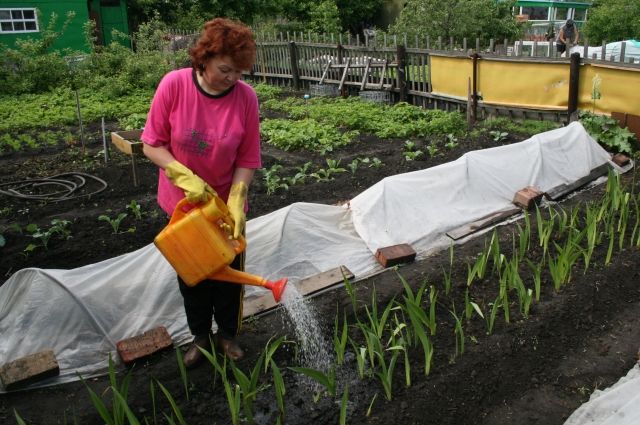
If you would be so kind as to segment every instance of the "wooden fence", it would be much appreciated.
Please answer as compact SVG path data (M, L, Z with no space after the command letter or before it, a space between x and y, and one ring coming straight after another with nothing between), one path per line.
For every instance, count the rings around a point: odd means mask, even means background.
M373 92L386 95L379 98L392 102L405 101L426 108L466 111L472 119L493 115L538 119L566 120L584 101L585 94L580 95L577 88L586 84L580 81L581 65L614 67L625 72L640 76L640 58L627 54L624 42L615 54L608 54L606 42L599 46L599 52L595 57L587 43L581 47L580 55L575 53L570 57L563 57L557 51L554 42L494 40L482 44L481 39L456 41L452 38L425 39L386 36L362 39L340 35L323 35L307 33L257 34L258 48L256 64L247 77L252 79L316 94L351 94ZM512 73L510 81L501 81L501 68L486 67L482 78L478 77L482 64L501 63L505 66L528 68L544 66L554 69L566 70L566 79L562 70L559 79L566 80L566 96L559 101L557 97L546 105L544 99L526 104L511 103L513 98L501 100L493 96L493 102L486 102L478 82L493 80L526 92L526 81L518 81L518 72ZM456 90L441 90L433 76L451 71L455 73L458 69L435 69L447 62L433 58L460 58L458 67L467 67L468 75L456 82ZM180 37L197 37L197 34L181 34ZM637 108L621 112L640 113ZM487 76L489 68L496 75ZM529 90L541 90L532 85ZM536 73L546 72L536 68ZM629 99L630 104L638 99ZM613 111L601 110L606 114Z

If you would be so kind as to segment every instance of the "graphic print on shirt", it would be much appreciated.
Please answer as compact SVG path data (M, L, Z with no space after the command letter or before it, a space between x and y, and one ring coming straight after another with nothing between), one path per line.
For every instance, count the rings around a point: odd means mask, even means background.
M199 156L208 156L214 145L220 138L210 131L204 132L194 129L187 129L185 132L185 137L181 140L180 147L183 150L189 153L195 154Z

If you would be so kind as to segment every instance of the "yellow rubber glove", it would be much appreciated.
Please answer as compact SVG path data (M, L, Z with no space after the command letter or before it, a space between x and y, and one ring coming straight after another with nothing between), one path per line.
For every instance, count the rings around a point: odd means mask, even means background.
M233 234L233 239L238 239L243 233L246 221L246 218L244 210L245 202L247 197L248 191L247 185L242 181L231 186L229 197L227 203L229 213L235 224Z
M176 160L174 160L165 167L165 174L172 183L183 190L188 201L193 204L204 202L206 202L210 197L218 195L216 193L207 183L185 166Z

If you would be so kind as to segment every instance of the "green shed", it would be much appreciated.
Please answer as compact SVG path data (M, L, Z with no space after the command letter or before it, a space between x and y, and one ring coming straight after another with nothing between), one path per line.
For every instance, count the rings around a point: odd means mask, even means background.
M88 20L93 20L96 25L96 36L99 44L108 44L113 40L112 33L114 29L129 35L129 30L126 0L42 0L28 1L0 0L0 43L13 46L18 38L33 37L38 37L43 29L47 28L54 14L58 16L55 30L60 30L69 11L75 14L61 38L52 46L57 49L68 48L73 50L88 51L86 44L83 27Z

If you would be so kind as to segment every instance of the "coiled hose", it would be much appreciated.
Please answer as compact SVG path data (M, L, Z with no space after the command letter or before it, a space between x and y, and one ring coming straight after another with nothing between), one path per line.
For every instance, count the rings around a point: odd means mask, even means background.
M67 173L62 173L48 178L30 179L14 182L0 183L0 194L21 199L57 202L89 196L97 194L105 190L109 186L104 180L86 173L78 172L71 172ZM101 187L89 193L78 193L86 184L88 179L97 182Z

